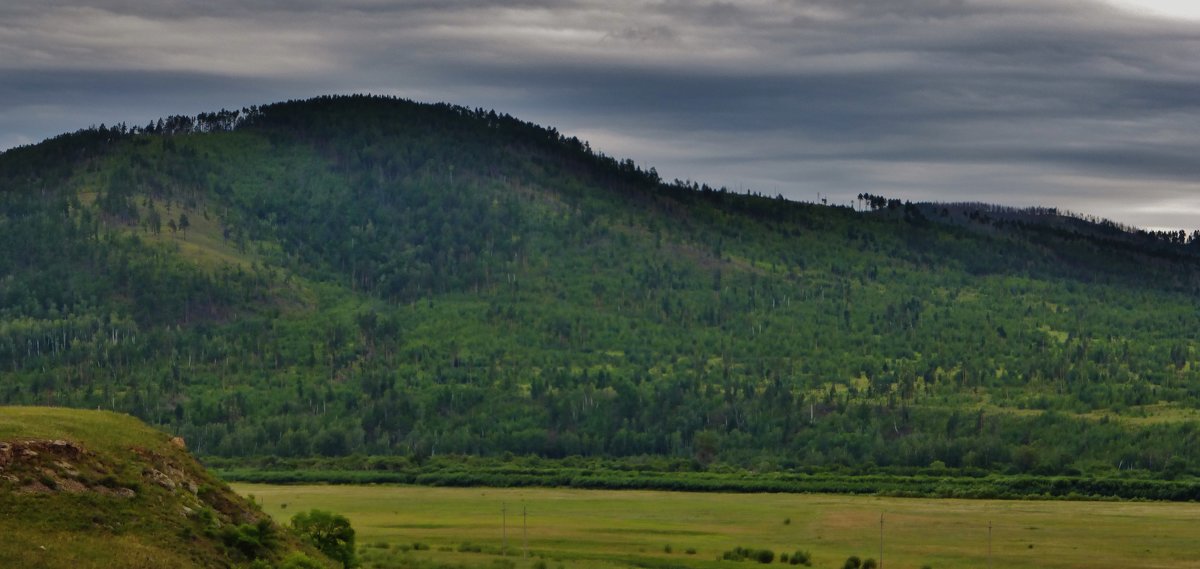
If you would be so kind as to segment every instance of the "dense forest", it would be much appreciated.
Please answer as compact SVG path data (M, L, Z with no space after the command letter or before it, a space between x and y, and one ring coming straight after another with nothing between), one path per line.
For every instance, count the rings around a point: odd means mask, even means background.
M587 143L497 112L377 97L347 95L81 131L0 154L0 402L122 410L184 437L196 453L219 461L386 455L418 461L447 456L662 462L673 468L901 472L925 469L1017 475L1090 475L1172 478L1200 475L1200 253L1200 238L1182 233L1144 231L1048 209L1015 210L978 204L914 204L864 193L855 208L804 203L659 177L656 171L594 151Z

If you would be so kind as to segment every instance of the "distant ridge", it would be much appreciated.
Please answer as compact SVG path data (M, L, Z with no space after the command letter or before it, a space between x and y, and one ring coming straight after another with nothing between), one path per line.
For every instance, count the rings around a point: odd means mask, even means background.
M1053 209L1018 209L980 204L915 204L865 193L852 207L802 203L684 181L663 182L656 170L602 154L576 138L493 111L361 95L328 97L82 131L0 154L0 402L116 409L183 436L195 452L215 462L336 461L356 454L417 465L446 454L492 460L521 455L714 472L727 468L780 472L1122 477L1191 480L1200 465L1194 432L1200 400L1197 234L1148 232Z

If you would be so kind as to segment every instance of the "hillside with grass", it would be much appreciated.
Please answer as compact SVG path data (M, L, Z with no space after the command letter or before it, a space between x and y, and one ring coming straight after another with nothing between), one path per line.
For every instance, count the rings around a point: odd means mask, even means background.
M324 567L329 562L259 510L257 505L240 496L210 474L189 455L182 440L150 428L130 416L107 412L35 407L0 407L0 533L0 567L124 568L145 567L214 568L239 566L272 567Z
M508 469L514 456L535 467L686 472L696 475L785 473L1108 478L1192 484L1200 470L1200 344L1200 243L1194 235L1147 232L1047 209L1013 210L978 204L915 204L864 194L855 208L804 203L660 177L653 169L609 157L574 138L497 112L376 97L329 97L82 131L0 154L0 403L120 410L185 438L194 452L221 468L347 469L413 472L446 461Z

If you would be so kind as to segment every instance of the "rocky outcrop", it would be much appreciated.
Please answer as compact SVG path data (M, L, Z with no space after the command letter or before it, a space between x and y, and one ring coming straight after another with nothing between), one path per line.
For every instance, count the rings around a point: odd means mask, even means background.
M91 492L120 497L134 497L136 493L133 489L116 482L111 475L113 467L76 442L64 440L21 440L17 441L0 442L0 491L6 489L21 493L54 493L58 492L76 494Z

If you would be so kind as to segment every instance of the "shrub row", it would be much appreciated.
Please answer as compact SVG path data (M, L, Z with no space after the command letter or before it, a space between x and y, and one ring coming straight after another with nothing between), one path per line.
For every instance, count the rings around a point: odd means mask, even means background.
M394 471L298 470L266 470L238 469L217 471L223 478L230 481L288 484L297 483L369 484L388 483L460 487L520 487L527 486L602 489L645 489L701 492L759 492L860 494L914 497L1010 499L1064 499L1081 500L1134 499L1164 501L1200 501L1200 483L1193 481L1177 481L1111 478L1019 476L949 477L874 475L798 474L778 474L755 476L736 474L672 472L654 473L615 471L586 471L571 469L514 472L501 469L471 469L448 468L435 470L414 469Z

